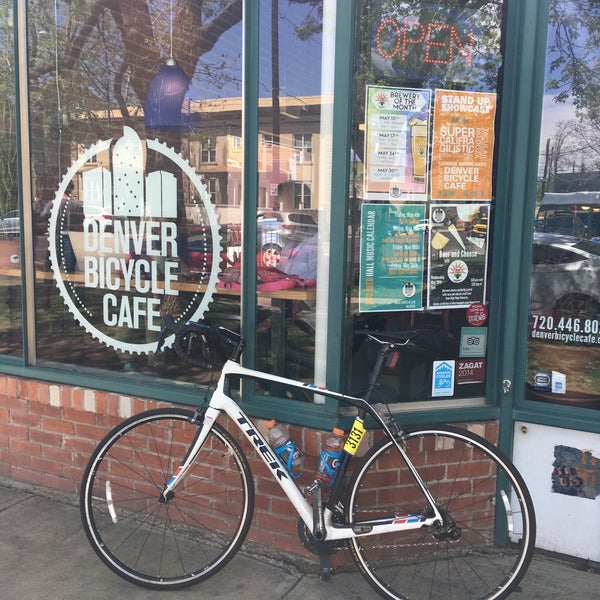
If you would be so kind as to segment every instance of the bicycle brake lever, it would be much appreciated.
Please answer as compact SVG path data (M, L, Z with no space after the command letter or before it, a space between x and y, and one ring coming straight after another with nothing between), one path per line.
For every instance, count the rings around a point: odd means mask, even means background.
M161 350L165 340L168 329L164 326L161 330L158 341L157 342L157 346L154 354L158 354Z
M163 320L164 324L159 335L155 352L157 354L160 352L164 344L166 337L171 333L175 333L174 327L175 323L171 315L164 315Z

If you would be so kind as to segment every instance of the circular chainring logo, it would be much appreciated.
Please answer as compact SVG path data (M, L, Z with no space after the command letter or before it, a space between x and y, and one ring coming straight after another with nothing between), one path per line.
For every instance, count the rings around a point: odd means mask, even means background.
M221 240L216 212L201 178L181 155L157 140L142 140L133 129L124 126L123 137L99 142L86 150L70 168L61 183L54 200L49 223L49 251L54 278L66 306L85 330L105 345L127 353L149 353L155 350L163 314L170 313L179 323L202 318L212 298L218 280ZM194 273L182 275L182 264L188 265L192 247L197 250L194 254ZM70 194L73 189L78 191L76 199Z

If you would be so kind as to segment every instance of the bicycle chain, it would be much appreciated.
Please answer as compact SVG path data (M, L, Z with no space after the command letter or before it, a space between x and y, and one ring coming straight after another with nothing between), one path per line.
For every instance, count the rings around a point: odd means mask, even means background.
M439 546L441 542L437 541L432 541L430 542L425 542L409 544L397 544L389 545L391 544L373 546L373 548L380 549L410 548L420 548L424 546ZM361 508L360 511L362 513L381 513L381 506L376 508Z

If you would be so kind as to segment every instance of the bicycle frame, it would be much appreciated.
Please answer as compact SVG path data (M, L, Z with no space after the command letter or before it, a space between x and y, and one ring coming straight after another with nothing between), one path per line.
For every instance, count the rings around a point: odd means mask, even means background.
M356 406L363 406L380 424L391 438L422 491L431 510L427 518L423 512L379 518L346 525L333 522L333 512L326 507L323 514L324 540L339 540L362 536L417 529L433 525L437 522L442 522L442 517L436 506L435 502L414 466L405 453L400 442L390 430L384 420L363 399L345 395L311 384L306 384L280 376L266 374L243 366L232 360L226 360L216 387L206 408L199 412L202 422L195 439L182 462L163 489L161 496L164 502L172 495L176 487L198 455L214 423L224 411L242 432L256 450L309 530L313 532L313 508L296 485L263 436L250 419L239 406L225 391L228 377L237 376L278 383L291 387L314 390L321 394L347 401Z

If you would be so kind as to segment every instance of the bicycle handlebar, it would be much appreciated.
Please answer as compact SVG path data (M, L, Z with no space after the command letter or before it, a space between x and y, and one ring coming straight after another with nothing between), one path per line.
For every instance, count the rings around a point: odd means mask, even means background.
M174 348L179 357L186 362L205 368L212 368L214 364L214 358L213 349L209 349L207 341L220 342L233 348L230 359L238 362L245 347L245 341L239 334L221 326L216 326L204 321L190 321L186 323L176 323L172 315L165 315L163 319L164 323L157 345L156 354L160 351L166 338L172 333L175 335ZM382 355L401 346L405 346L421 334L421 330L411 330L396 332L379 332L368 330L357 330L356 335L363 335L382 346Z
M388 345L392 347L397 346L404 346L410 342L421 334L421 330L410 330L394 332L383 332L367 330L361 330L354 332L358 335L364 335L370 339L383 345Z
M163 317L164 324L157 343L156 354L160 351L166 338L171 334L175 334L174 348L179 357L186 362L205 368L210 368L214 366L208 349L201 346L208 341L221 342L234 348L230 358L238 362L245 346L245 342L240 335L222 326L216 326L204 321L190 321L186 323L176 323L170 314ZM197 356L190 351L196 347L198 340L201 347L201 352Z

